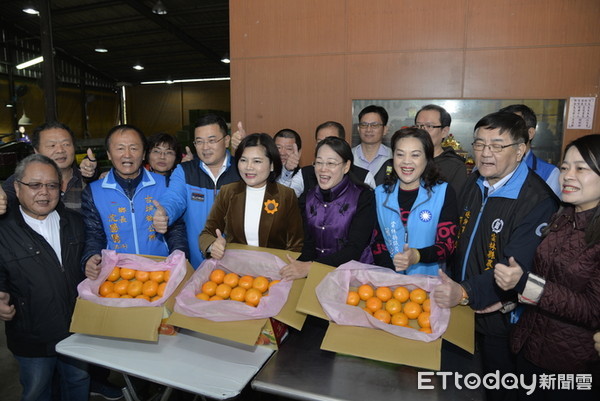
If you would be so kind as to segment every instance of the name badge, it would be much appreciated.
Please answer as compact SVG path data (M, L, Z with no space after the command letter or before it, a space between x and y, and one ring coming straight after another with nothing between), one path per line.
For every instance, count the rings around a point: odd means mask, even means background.
M201 201L203 202L205 197L204 194L200 193L192 193L191 196L191 200L194 201Z

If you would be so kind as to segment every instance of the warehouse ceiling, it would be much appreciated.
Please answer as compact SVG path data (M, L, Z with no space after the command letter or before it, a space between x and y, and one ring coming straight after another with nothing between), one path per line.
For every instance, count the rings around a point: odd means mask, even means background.
M204 78L229 77L229 65L220 61L229 51L229 0L160 0L167 12L162 16L153 12L153 7L157 6L157 0L51 0L50 7L53 41L57 57L81 63L91 71L115 82L125 82L134 84L144 81L157 81ZM22 11L28 0L1 0L0 5L0 26L40 46L40 16L27 14ZM94 50L100 45L107 49L107 53L99 53ZM137 64L144 66L143 70L136 70L132 67ZM23 50L16 44L16 51Z

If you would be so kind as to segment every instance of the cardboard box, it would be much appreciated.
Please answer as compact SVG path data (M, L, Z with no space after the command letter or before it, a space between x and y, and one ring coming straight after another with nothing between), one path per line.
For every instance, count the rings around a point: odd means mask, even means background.
M282 323L300 331L306 318L305 314L297 311L297 303L304 286L305 279L294 280L286 303L278 315L270 319L263 319L223 322L215 322L207 319L186 316L175 312L168 319L169 324L199 332L205 334L249 345L267 345L275 349L287 335L287 331L277 323ZM237 244L228 244L226 249L240 249L267 252L286 260L286 253L295 258L298 253L288 251ZM270 338L269 344L263 344Z
M186 275L175 291L161 307L133 307L129 308L104 306L84 299L77 299L70 327L71 332L103 336L158 342L159 329L164 318L170 314L175 304L175 298L194 271L188 261ZM140 255L157 260L163 260L163 257Z
M452 308L448 328L441 338L428 343L399 337L381 330L371 328L337 325L331 321L320 349L393 363L413 366L431 370L439 370L441 366L441 351L442 339L449 341L470 353L474 353L474 312L469 306L457 306ZM304 313L328 320L327 316L321 307L315 292L315 288L327 274L335 269L329 266L313 263L299 300L297 309Z

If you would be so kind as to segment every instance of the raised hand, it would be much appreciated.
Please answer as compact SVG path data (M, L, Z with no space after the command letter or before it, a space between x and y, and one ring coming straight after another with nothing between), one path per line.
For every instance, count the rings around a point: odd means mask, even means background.
M90 257L87 261L85 265L85 276L91 280L94 280L98 278L101 269L100 264L102 260L101 255L95 254Z
M226 244L226 240L219 229L216 229L216 234L217 238L216 239L211 245L210 251L211 255L211 257L215 259L219 259L219 260L223 258L225 251Z
M301 155L301 151L299 151L296 143L294 143L293 146L293 151L289 154L286 162L284 166L286 170L291 171L292 171L298 167L300 160Z
M8 199L6 194L0 185L0 215L5 214L7 210L8 204Z
M393 263L396 271L403 271L407 269L413 264L418 263L418 253L414 248L410 248L408 244L404 243L403 252L396 253L393 258Z
M299 261L293 258L288 254L286 254L289 264L283 267L280 271L283 280L291 280L301 278L303 278L307 276L310 268L311 262L307 262Z
M9 321L13 318L16 312L14 305L9 305L10 298L10 294L5 292L0 291L0 320Z
M509 259L509 266L500 263L496 263L494 271L494 276L496 283L501 289L506 291L514 288L517 284L523 275L523 271L521 267L512 256Z
M236 132L232 134L231 142L230 146L233 153L235 153L236 150L241 142L247 135L245 130L244 130L242 122L241 121L237 123L237 130Z
M156 210L153 216L153 226L156 232L161 234L165 234L168 228L169 218L165 209L157 200L153 200L152 202L156 209Z
M442 280L442 284L438 285L434 290L432 295L435 301L439 306L447 308L453 307L459 304L462 298L462 286L458 283L454 281L443 272L443 270L439 269L439 276Z
M97 166L97 160L91 148L87 148L87 157L83 159L79 166L82 176L89 178L93 177Z
M194 156L189 146L186 146L185 149L185 154L182 158L181 163L193 160Z

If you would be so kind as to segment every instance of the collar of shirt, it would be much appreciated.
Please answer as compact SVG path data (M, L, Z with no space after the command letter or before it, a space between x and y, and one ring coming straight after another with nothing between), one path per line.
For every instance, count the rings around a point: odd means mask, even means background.
M224 160L219 171L219 172L216 177L213 174L211 169L202 161L200 161L202 167L204 171L208 173L208 174L216 185L218 179L222 173L226 170L229 160L230 156L229 152L226 152Z
M492 195L494 192L506 184L514 174L516 172L517 168L515 168L512 172L508 174L500 180L493 185L490 184L487 179L483 180L483 186L488 188L488 196Z
M362 149L362 145L358 145L357 148L357 156L363 161L368 164L370 164L380 157L385 157L386 159L391 158L391 149L386 146L382 143L381 143L378 149L377 155L373 158L373 160L369 162L365 157Z

